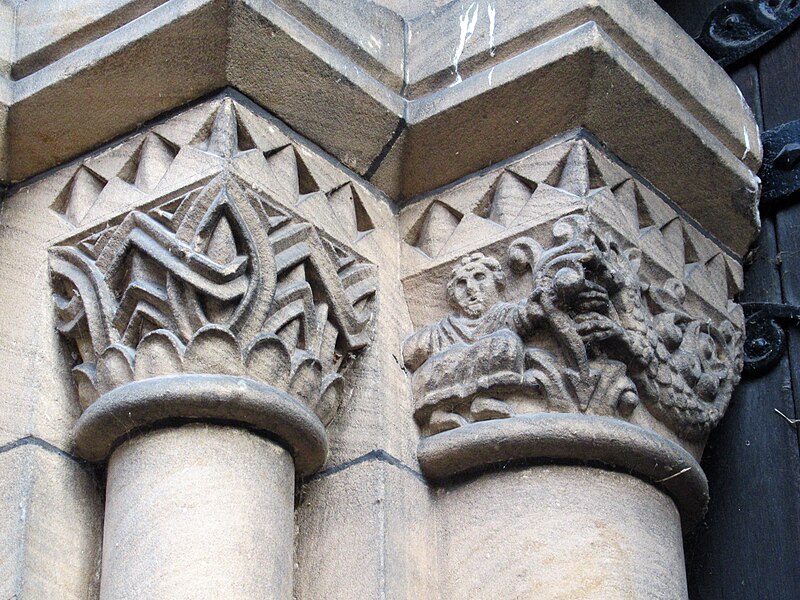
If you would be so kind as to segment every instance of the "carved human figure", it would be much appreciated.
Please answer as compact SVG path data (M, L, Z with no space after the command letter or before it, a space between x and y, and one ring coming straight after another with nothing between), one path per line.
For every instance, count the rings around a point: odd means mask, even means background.
M593 222L583 216L572 215L559 220L552 229L556 243L547 249L530 237L520 237L507 247L508 261L513 271L530 282L531 292L518 302L504 301L505 275L498 260L478 252L463 258L452 271L446 287L453 313L409 336L403 347L404 364L412 373L416 418L430 435L474 422L532 412L574 412L633 420L640 404L683 439L701 440L722 416L740 367L737 356L740 334L729 320L717 325L686 313L684 285L675 278L657 285L641 280L639 248L621 248L612 238L598 236Z
M420 329L407 339L403 349L405 366L412 371L417 415L422 422L428 421L431 434L466 424L465 414L475 421L512 416L513 411L505 399L521 392L528 398L544 396L548 410L586 410L601 377L602 366L587 355L586 347L624 337L607 288L586 277L587 269L602 271L593 252L570 253L568 262L562 261L563 252L556 252L544 262L562 265L552 276L535 277L532 293L520 302L508 302L501 299L506 277L498 261L481 253L468 255L454 268L447 284L447 298L454 312L437 323ZM562 359L532 341L538 331L556 339ZM635 405L633 384L626 378L619 394ZM572 356L564 363L563 352ZM542 271L549 272L549 267L540 266Z
M436 323L418 330L405 341L403 349L404 364L414 373L413 379L418 411L431 412L431 428L440 431L462 425L464 419L451 410L459 400L471 400L469 411L475 420L504 417L513 414L507 404L492 397L492 389L520 383L524 369L525 339L533 332L542 315L540 305L527 299L514 303L502 301L501 297L505 284L505 276L498 261L481 253L473 253L463 259L453 270L447 285L447 298L455 312ZM451 406L441 407L441 401L451 401Z
M474 344L484 337L504 329L523 335L529 332L541 314L537 304L524 300L519 303L501 302L502 291L505 287L505 275L498 261L481 253L474 253L464 258L453 270L447 286L447 296L449 304L456 311L434 325L420 329L406 340L403 350L405 365L414 372L429 358L456 344Z

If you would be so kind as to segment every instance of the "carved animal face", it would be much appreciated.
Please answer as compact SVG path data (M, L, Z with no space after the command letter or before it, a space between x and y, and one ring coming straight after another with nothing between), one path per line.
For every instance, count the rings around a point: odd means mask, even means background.
M478 262L472 262L461 267L454 275L452 290L453 299L463 314L471 318L476 318L481 316L492 306L498 302L500 294L494 275L488 267Z

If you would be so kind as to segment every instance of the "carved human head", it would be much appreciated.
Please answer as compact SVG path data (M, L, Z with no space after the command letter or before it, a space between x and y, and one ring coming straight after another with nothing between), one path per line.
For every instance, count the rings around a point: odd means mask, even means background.
M505 275L499 262L494 258L486 256L482 253L478 252L465 256L452 272L447 287L447 294L449 303L462 314L471 318L477 318L484 314L488 309L499 301L501 293L505 286Z

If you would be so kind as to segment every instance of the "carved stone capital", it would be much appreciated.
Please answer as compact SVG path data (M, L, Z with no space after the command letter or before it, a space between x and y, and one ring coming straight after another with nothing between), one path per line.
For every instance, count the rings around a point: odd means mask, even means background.
M404 361L411 374L416 417L424 436L417 453L424 472L434 480L508 461L552 459L596 462L639 475L666 489L675 498L686 520L702 514L708 488L698 460L707 436L725 412L742 367L743 313L732 300L741 283L741 267L732 253L587 138L560 142L425 200L404 214L408 257L415 267L404 280L413 320L421 327L404 342ZM425 305L412 299L429 296L435 288L440 301Z
M223 159L216 174L151 201L51 248L50 260L60 332L75 343L81 360L72 370L84 412L76 427L77 451L87 459L102 460L129 432L175 420L197 419L232 422L277 436L291 448L301 474L320 468L328 451L324 428L333 418L345 392L344 374L356 353L369 344L376 282L376 267L290 210L300 199L299 186L292 194L291 177L298 178L295 162L278 175L289 185L268 191L248 181L236 164L253 159L264 161L262 150L241 148L246 131L238 121L232 101L222 101L205 139L188 149ZM148 141L138 150L143 164ZM146 179L145 174L133 172L132 180ZM69 202L77 202L74 181Z

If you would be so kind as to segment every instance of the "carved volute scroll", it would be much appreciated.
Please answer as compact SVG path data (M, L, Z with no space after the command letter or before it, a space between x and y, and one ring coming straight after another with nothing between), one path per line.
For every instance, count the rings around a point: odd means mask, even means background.
M731 302L740 268L730 256L669 205L584 140L554 146L486 177L495 183L468 182L416 209L417 220L409 219L407 243L417 246L417 271L406 278L406 290L437 290L448 301L443 316L430 322L433 311L411 307L421 326L403 343L404 362L411 375L416 417L424 436L419 452L423 470L434 479L501 461L550 458L600 461L659 480L676 496L687 496L684 508L704 502L705 482L696 460L707 436L724 414L742 368L743 318L741 308ZM441 245L428 232L439 232L436 219L451 228ZM479 201L458 196L487 188ZM665 480L679 472L685 473L679 481Z
M298 197L276 199L256 188L230 168L222 168L219 173L188 191L174 193L125 214L101 230L75 236L51 249L50 263L60 332L76 344L81 361L72 370L84 412L76 433L78 448L87 458L101 459L119 434L166 419L213 419L235 421L283 437L299 457L301 442L291 436L314 438L313 464L324 458L324 430L339 408L344 392L344 374L356 353L370 343L376 283L376 267L289 210ZM228 100L219 111L205 149L224 155L224 148L233 146L229 157L236 152L236 122ZM126 425L111 426L122 409ZM290 432L300 421L307 424L300 434Z

